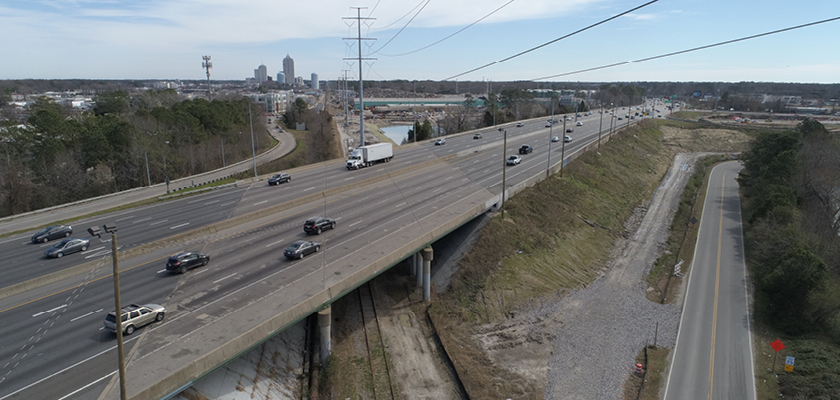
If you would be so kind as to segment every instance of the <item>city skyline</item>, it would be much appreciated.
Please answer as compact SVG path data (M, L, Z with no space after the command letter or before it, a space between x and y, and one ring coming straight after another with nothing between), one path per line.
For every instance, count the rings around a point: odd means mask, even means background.
M350 79L358 79L358 64L344 59L358 57L356 42L342 39L356 37L358 29L354 21L341 18L357 16L353 6L364 7L360 16L374 18L363 23L361 37L377 39L363 42L363 57L377 59L363 63L365 80L443 80L492 63L486 68L457 77L461 80L531 80L666 54L840 16L840 2L825 0L813 0L805 7L792 7L789 2L770 0L758 5L709 0L659 1L636 11L508 61L499 61L644 4L640 1L614 0L569 0L561 6L546 0L498 0L477 5L464 1L399 4L376 1L368 4L337 0L324 1L316 8L308 4L280 4L266 0L245 4L222 0L215 3L155 0L139 4L97 0L66 2L19 2L0 0L0 30L9 40L4 44L10 61L0 73L0 79L204 79L200 56L210 54L214 62L211 80L243 80L251 75L255 65L266 64L270 76L282 70L282 58L295 53L295 66L304 76L317 71L322 79L334 80L348 70ZM825 46L840 32L840 20L690 53L546 79L550 81L757 81L835 83L840 75L840 54ZM254 21L254 16L289 15L280 23ZM319 18L296 18L292 16L315 15Z

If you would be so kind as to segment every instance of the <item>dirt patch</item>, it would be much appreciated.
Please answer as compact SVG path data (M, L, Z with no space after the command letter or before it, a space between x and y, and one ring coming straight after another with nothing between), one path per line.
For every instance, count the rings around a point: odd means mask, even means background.
M679 148L679 151L688 152L732 152L739 153L748 149L751 138L750 134L740 130L730 129L708 128L701 128L698 124L682 123L672 121L659 127L663 135L662 139L664 144Z

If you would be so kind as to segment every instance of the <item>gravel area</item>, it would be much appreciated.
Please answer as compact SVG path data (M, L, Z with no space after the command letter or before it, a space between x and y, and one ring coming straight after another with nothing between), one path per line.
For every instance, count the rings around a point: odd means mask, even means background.
M561 300L552 304L543 304L540 310L535 310L534 318L548 318L561 323L553 332L553 350L548 365L545 399L623 399L623 386L633 367L635 358L645 345L653 342L657 322L658 326L657 346L674 348L682 304L659 304L648 301L645 296L645 277L663 248L669 233L670 222L676 209L681 191L691 174L696 160L706 154L689 154L679 154L646 208L638 208L635 218L628 221L627 232L633 232L632 236L618 245L604 275L587 288L570 293Z

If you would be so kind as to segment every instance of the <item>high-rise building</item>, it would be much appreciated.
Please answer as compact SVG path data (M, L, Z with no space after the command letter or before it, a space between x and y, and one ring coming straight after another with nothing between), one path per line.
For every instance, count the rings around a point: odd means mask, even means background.
M282 71L277 73L277 77L276 81L279 83L286 83L284 71L283 73Z
M256 69L254 70L255 82L256 80L257 84L261 84L267 81L268 79L267 71L267 67L265 65L261 65Z
M315 90L319 90L319 81L318 74L316 73L312 73L311 76L311 88Z
M294 74L294 61L289 54L283 59L283 72L285 76L285 83L292 85L294 82L295 75Z

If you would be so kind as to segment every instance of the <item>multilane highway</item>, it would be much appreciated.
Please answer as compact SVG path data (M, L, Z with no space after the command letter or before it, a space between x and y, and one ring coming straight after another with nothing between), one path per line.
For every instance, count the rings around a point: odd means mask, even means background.
M295 171L291 183L269 188L263 182L73 223L78 237L86 226L118 221L120 246L135 246L171 235L177 229L202 226L330 188L341 187L376 176L395 174L377 182L354 188L238 226L161 248L121 262L122 303L160 303L168 307L165 321L151 325L126 338L130 377L135 368L143 368L145 374L166 374L171 366L159 359L187 357L205 347L221 345L220 338L237 334L240 323L256 323L280 310L293 308L311 295L344 279L412 238L427 234L443 221L483 205L501 191L502 161L525 143L534 146L534 152L523 156L523 164L507 168L507 186L513 186L545 171L548 153L549 131L542 119L525 123L523 128L508 125L508 148L501 152L502 133L494 129L482 129L483 139L472 139L472 134L449 137L444 147L425 143L399 148L392 162L356 171L346 171L341 162L331 162ZM115 372L115 336L101 328L104 315L113 308L110 258L101 255L87 259L101 243L93 237L91 251L54 260L40 260L41 246L25 243L28 235L7 239L0 250L15 252L16 262L30 262L48 266L16 277L18 281L84 261L96 260L98 264L87 273L0 300L0 399L34 399L97 398ZM325 215L338 219L338 228L310 238L322 243L322 252L299 261L285 261L281 250L294 240L303 239L302 222L312 215ZM163 271L166 256L181 250L204 251L212 256L211 264L182 275L171 275ZM599 114L595 113L571 134L573 141L564 145L567 157L597 138ZM561 143L552 143L552 165L560 162ZM553 135L563 137L560 123L553 128ZM277 308L265 308L266 298ZM143 350L134 349L141 337ZM446 162L437 162L443 157L455 157ZM605 132L610 120L604 117Z

